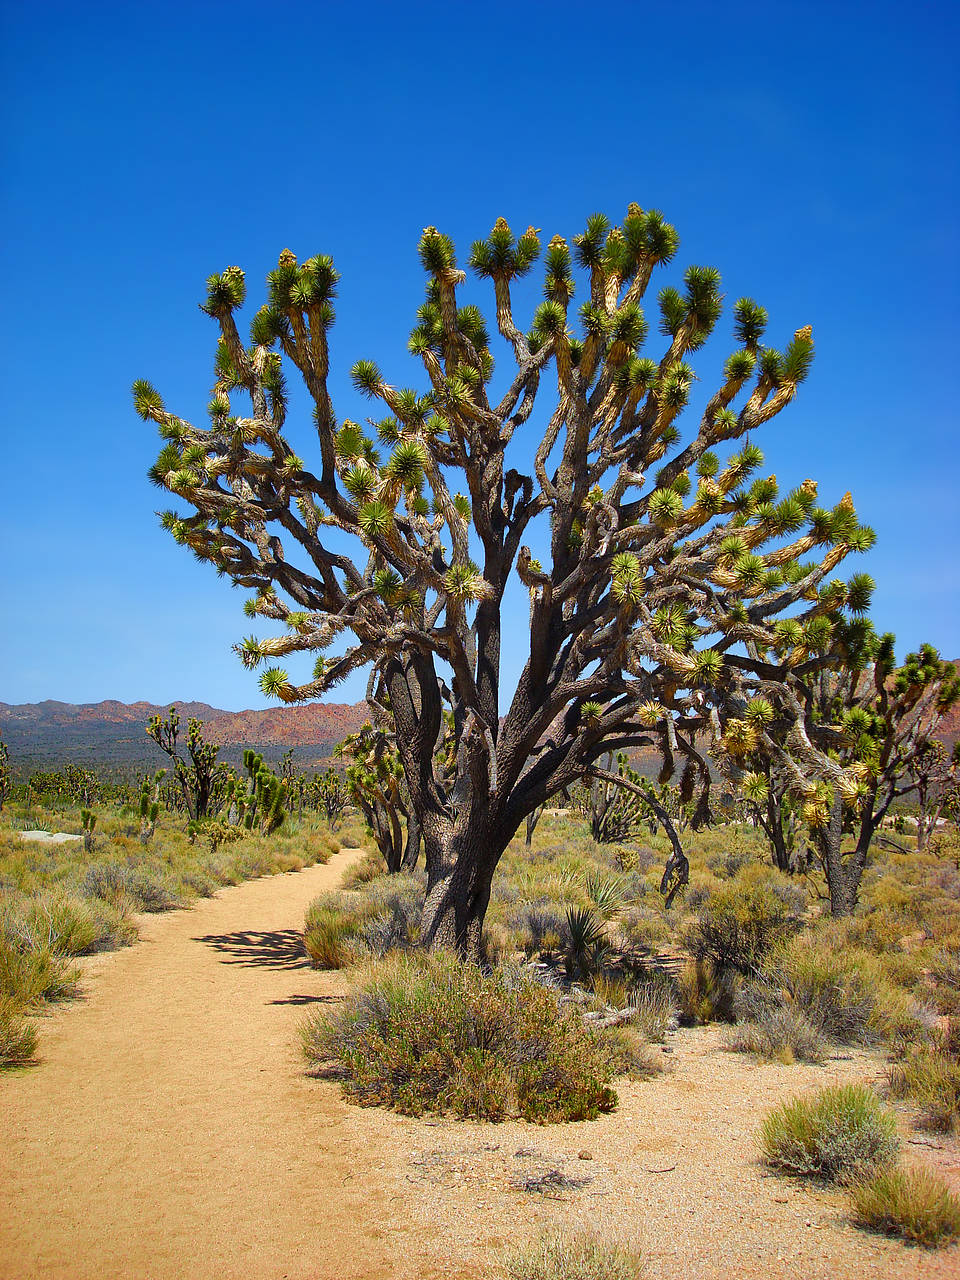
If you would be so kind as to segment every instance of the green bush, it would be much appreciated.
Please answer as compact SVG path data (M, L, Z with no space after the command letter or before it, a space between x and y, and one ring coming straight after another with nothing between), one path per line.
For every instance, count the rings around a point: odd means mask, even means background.
M616 1096L609 1083L616 1071L616 1051L574 1011L559 1009L555 993L521 970L498 970L488 974L448 953L428 955L398 953L374 967L357 993L331 1018L316 1014L302 1029L304 1051L313 1068L339 1063L346 1095L363 1105L386 1105L409 1115L432 1111L495 1121L514 1114L540 1122L594 1118L616 1106Z
M768 951L801 928L801 919L791 905L767 885L757 882L732 884L712 893L687 932L686 944L696 960L710 961L719 974L729 969L747 976L757 972Z
M951 1019L946 1032L932 1044L915 1044L908 1047L899 1061L892 1064L889 1070L889 1092L893 1097L911 1100L919 1109L919 1126L934 1132L960 1133L960 1020Z
M946 1245L960 1238L960 1201L940 1175L930 1169L916 1167L907 1169L881 1169L872 1177L855 1185L852 1190L856 1223L868 1229L898 1236L926 1247Z
M640 1280L645 1274L643 1259L639 1253L627 1244L608 1240L592 1232L584 1231L573 1234L553 1233L516 1250L505 1262L504 1273L507 1280Z
M882 1107L873 1091L861 1084L826 1087L810 1098L798 1098L780 1105L767 1114L760 1131L760 1147L765 1162L775 1168L799 1175L820 1177L832 1182L849 1183L867 1176L892 1163L898 1150L895 1116Z
M35 1028L23 1019L16 1004L12 1001L0 996L0 1067L20 1065L29 1061L34 1057L37 1044L37 1034Z
M44 947L34 950L18 947L5 938L0 937L0 1000L7 1000L16 1005L29 1006L75 997L79 991L80 972L63 957Z
M314 900L308 907L304 927L304 947L314 967L322 969L338 969L358 958L358 948L353 945L368 913L355 895L328 893Z
M789 1064L796 1061L818 1063L823 1061L827 1048L824 1038L802 1013L788 1006L766 1006L759 1011L755 1020L739 1023L727 1034L727 1047L733 1051L750 1053L763 1059Z

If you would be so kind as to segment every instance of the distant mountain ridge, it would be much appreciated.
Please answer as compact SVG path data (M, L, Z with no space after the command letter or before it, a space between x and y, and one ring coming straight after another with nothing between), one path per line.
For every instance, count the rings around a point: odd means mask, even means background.
M162 754L146 735L145 726L155 714L165 718L171 705L177 707L185 735L187 718L196 717L204 721L204 737L222 746L221 759L235 761L247 746L275 758L291 747L300 766L322 763L345 736L354 731L369 717L366 704L309 703L304 705L231 712L200 702L176 702L159 705L142 701L127 704L113 700L77 705L49 700L39 703L14 705L0 702L0 730L15 766L37 768L69 763L140 767L163 762Z
M291 747L301 768L322 764L346 735L357 730L368 717L367 704L318 703L231 712L200 702L153 704L143 701L127 704L114 700L78 705L51 700L38 703L14 705L0 702L0 733L10 750L11 763L18 772L68 763L91 765L99 763L120 767L156 767L166 759L145 734L146 724L155 714L165 718L171 705L175 705L183 721L195 716L204 722L204 737L222 746L221 759L238 764L244 748L252 747L273 761ZM936 736L951 749L960 737L960 703L942 719Z

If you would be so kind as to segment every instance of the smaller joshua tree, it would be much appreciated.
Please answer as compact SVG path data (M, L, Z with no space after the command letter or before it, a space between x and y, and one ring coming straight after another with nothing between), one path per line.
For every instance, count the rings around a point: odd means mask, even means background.
M640 795L626 790L616 782L607 779L593 778L585 782L582 803L589 821L593 839L598 843L619 843L638 833L644 818L646 804ZM626 754L619 752L615 762L612 752L606 757L605 772L613 773L615 764L618 777L641 783L641 776L629 766Z
M308 801L323 814L332 830L337 830L349 800L349 794L343 774L334 765L328 768L314 777L307 788Z
M928 848L931 836L937 829L940 819L950 808L960 782L960 741L949 754L943 743L933 738L925 738L918 746L908 765L908 775L916 789L917 801L917 850L923 852Z
M747 705L742 716L728 719L722 742L727 759L748 766L766 758L766 763L742 775L743 791L757 804L794 799L827 879L832 915L849 914L857 904L860 883L874 836L894 801L910 792L916 784L909 774L911 762L960 693L960 679L952 664L942 661L934 646L924 645L898 668L894 656L894 637L888 633L878 637L869 621L855 621L833 631L839 661L833 668L804 673L801 666L780 680L761 681L763 692ZM852 847L844 849L845 836L851 837Z
M403 830L410 811L404 794L403 773L397 753L385 732L367 723L357 732L348 736L337 748L337 754L349 758L352 762L346 768L346 784L351 798L363 815L389 872L398 872L403 866L407 844Z
M97 820L96 815L90 810L85 808L81 810L81 820L83 839L83 846L85 851L89 852L93 849L94 835Z
M0 811L2 811L5 801L10 791L10 774L8 750L6 745L0 737Z
M141 843L147 844L155 833L160 807L160 786L166 774L166 769L158 769L152 780L145 777L140 788L139 805L140 829L139 836Z
M244 766L250 776L250 787L244 807L243 825L250 832L256 827L262 835L272 834L283 823L287 793L287 785L265 765L262 755L248 748L243 755Z
M146 733L172 761L174 773L181 789L189 819L202 822L210 812L217 775L217 757L220 747L206 742L202 736L203 722L196 718L189 718L185 758L178 749L180 718L175 707L171 706L167 719L163 721L158 714L147 724Z

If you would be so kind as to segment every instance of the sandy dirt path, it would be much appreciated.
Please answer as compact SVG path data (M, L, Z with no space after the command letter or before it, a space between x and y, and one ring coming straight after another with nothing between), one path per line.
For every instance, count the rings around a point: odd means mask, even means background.
M42 1021L40 1065L0 1079L0 1278L10 1280L44 1277L60 1280L300 1280L336 1277L376 1280L394 1275L389 1242L379 1238L375 1224L385 1216L377 1188L355 1174L369 1161L335 1087L304 1076L295 1026L308 1011L337 996L336 975L313 972L301 954L298 933L306 906L317 893L335 886L359 850L346 850L325 865L232 887L188 911L143 918L140 945L92 960L86 969L86 999Z

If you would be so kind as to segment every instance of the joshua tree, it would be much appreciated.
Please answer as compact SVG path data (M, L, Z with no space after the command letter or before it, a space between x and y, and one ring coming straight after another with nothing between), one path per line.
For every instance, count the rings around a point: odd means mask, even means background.
M202 736L202 721L193 717L188 720L187 759L178 752L180 718L175 707L171 707L166 722L157 715L147 725L146 732L171 759L175 775L182 792L189 819L202 821L209 815L217 774L217 757L220 747L207 743Z
M643 821L646 810L644 799L638 792L626 790L620 782L605 778L594 777L585 783L581 802L585 815L589 819L592 837L598 843L619 843L638 833ZM613 753L608 754L605 764L605 773L612 774L616 762L616 774L619 779L626 778L638 784L642 783L641 775L628 766L626 753L619 752L615 763Z
M877 636L868 622L835 628L842 656L837 666L804 675L798 669L758 683L764 695L752 699L742 717L729 717L722 742L728 758L745 763L764 755L771 764L766 774L754 770L743 776L743 790L755 802L795 799L827 879L832 915L844 915L854 910L872 842L892 803L916 786L909 769L917 754L960 693L960 679L952 664L942 661L933 646L925 645L896 668L892 634ZM853 847L843 849L844 837L850 833Z
M310 803L322 812L332 830L337 830L349 800L349 795L343 774L335 766L330 766L324 771L316 775L309 784L307 792Z
M8 750L6 745L0 737L0 811L1 813L6 799L10 791L10 774Z
M337 748L337 754L352 759L345 772L346 783L351 799L362 812L390 873L415 864L417 849L412 849L404 834L405 823L409 822L409 810L404 791L403 771L399 756L386 733L367 723L357 732L348 736Z
M166 774L166 769L159 769L152 779L144 778L141 787L139 801L140 831L139 836L141 843L147 844L155 832L160 806L160 786Z
M97 821L96 814L84 807L81 811L82 838L84 850L89 852L93 849L94 839L94 833Z
M209 277L203 308L220 327L208 423L200 427L170 411L149 382L134 383L134 407L157 425L165 442L150 477L187 506L161 516L175 540L254 593L247 613L282 624L281 636L246 639L237 650L248 666L301 653L319 654L311 679L298 683L280 666L263 671L260 688L287 703L321 696L352 671L371 668L373 700L392 725L409 798L422 832L428 880L421 936L476 956L493 873L507 844L529 813L574 783L610 750L659 746L669 770L680 752L704 788L709 774L695 735L722 729L719 716L741 679L743 644L752 637L792 663L843 610L846 588L825 580L849 552L868 548L873 539L847 501L831 510L818 507L813 480L780 497L774 476L752 479L764 459L753 437L793 399L814 358L811 328L799 328L781 352L763 344L767 312L746 297L733 304L734 349L684 441L676 424L695 387L690 356L705 344L723 312L719 272L696 265L659 293L660 350L643 355L649 327L641 306L653 273L677 253L678 234L660 213L631 205L619 227L594 214L572 244L556 235L545 249L544 297L525 332L514 315L512 284L531 270L542 246L535 228L516 236L502 219L470 251L469 266L491 286L506 375L497 382L490 332L479 309L461 296L465 279L450 238L430 226L418 244L428 283L408 347L424 368L425 390L399 388L369 359L353 365L352 383L383 415L367 427L336 415L327 384L337 275L330 257L297 258L284 249L244 344L236 324L246 285L238 266ZM528 657L512 697L501 688L501 649L520 640L502 602L514 573L529 591ZM315 465L297 457L286 436L285 361L304 381L319 443ZM448 709L456 748L453 777L436 758ZM806 603L785 631L785 610ZM578 267L585 301L574 308Z
M922 852L927 849L930 837L936 830L941 816L953 806L960 774L960 741L949 754L943 743L933 738L926 738L919 743L913 756L908 763L908 775L916 790L917 800L917 849Z
M243 764L250 777L250 791L240 805L240 816L247 831L252 831L255 825L262 835L271 834L283 823L287 794L287 785L265 765L262 755L248 748L243 754Z

